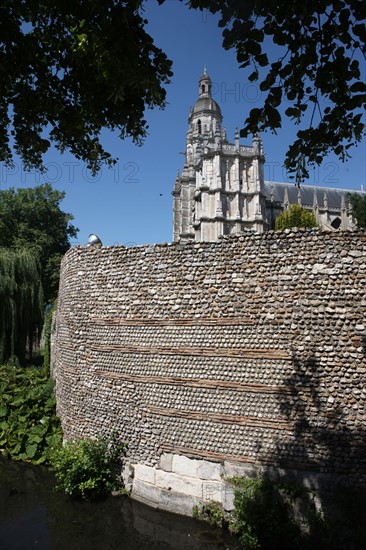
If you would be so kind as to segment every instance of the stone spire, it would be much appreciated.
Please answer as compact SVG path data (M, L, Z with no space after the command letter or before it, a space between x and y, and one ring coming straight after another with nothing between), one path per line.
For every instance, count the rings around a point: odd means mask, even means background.
M302 205L302 198L301 189L302 188L298 187L297 197L297 201L300 206Z
M212 82L210 77L208 74L205 65L204 69L204 73L201 76L199 80L199 97L207 98L211 98L211 94Z
M239 132L237 127L235 130L234 141L235 149L238 150L239 150L240 145L239 144Z
M258 155L263 155L263 146L261 137L259 133L257 133L253 136L252 143L255 150Z

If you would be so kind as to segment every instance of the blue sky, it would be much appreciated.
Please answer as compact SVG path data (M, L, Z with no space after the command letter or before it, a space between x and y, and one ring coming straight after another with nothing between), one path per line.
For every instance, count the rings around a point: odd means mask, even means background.
M24 172L18 159L13 171L1 165L1 189L12 187L29 187L49 181L54 187L67 192L61 208L75 216L74 223L80 230L76 244L85 244L90 233L97 233L105 245L123 244L128 246L137 244L167 242L172 240L172 191L178 168L182 170L189 109L198 98L198 80L206 65L213 82L213 97L220 104L229 140L233 140L235 127L241 128L250 109L260 105L261 93L256 84L249 83L247 79L252 70L239 70L234 51L225 51L222 47L221 31L217 26L217 18L207 13L191 10L176 0L167 0L164 5L158 6L155 0L147 0L145 14L149 22L148 31L158 45L173 62L173 79L167 90L167 106L165 110L148 111L149 134L142 147L137 147L129 140L123 142L115 135L105 132L102 137L106 148L120 160L114 169L103 168L94 179L84 164L68 154L61 155L55 150L49 152L45 158L48 171L46 175L35 172ZM366 188L365 141L351 151L352 159L344 164L331 154L321 166L311 171L308 183L350 189ZM277 135L266 133L262 135L266 156L265 179L273 181L289 181L282 167L286 151L296 134L296 127L287 122Z

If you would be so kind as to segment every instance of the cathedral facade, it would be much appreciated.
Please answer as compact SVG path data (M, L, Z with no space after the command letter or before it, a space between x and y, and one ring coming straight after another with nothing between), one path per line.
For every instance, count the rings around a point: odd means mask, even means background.
M347 196L349 191L309 185L303 185L299 188L293 184L269 182L264 181L264 155L262 141L259 136L254 136L251 145L240 145L239 140L239 133L236 129L233 144L228 141L226 131L222 125L222 115L220 107L212 97L212 81L205 69L199 80L199 97L189 114L184 167L182 173L177 175L173 192L174 240L216 241L221 236L250 230L261 232L274 228L276 217L292 204L296 203L313 212L320 226L327 230L352 229L354 225Z

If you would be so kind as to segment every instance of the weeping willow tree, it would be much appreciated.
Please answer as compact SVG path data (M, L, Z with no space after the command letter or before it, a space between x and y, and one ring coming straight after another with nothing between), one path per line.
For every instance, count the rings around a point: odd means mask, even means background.
M18 362L23 366L27 357L31 358L35 346L39 341L42 329L44 304L39 259L33 252L26 250L13 250L0 248L0 363L13 362Z

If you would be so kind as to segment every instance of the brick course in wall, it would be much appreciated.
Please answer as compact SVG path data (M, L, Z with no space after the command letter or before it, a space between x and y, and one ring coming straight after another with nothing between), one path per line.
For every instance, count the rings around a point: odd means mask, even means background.
M128 462L158 469L161 456L176 456L221 463L225 461L333 474L366 484L366 387L366 235L361 232L321 232L317 230L290 230L280 233L247 234L225 238L215 243L166 244L129 248L121 247L75 247L63 259L53 355L58 407L65 438L78 438L118 429L129 444Z

